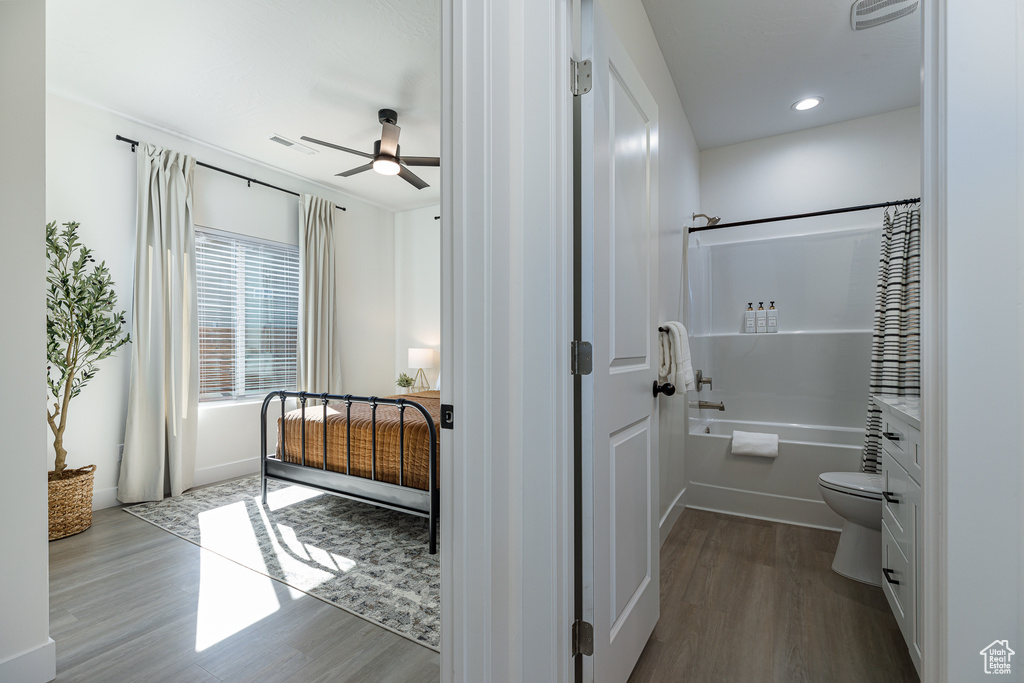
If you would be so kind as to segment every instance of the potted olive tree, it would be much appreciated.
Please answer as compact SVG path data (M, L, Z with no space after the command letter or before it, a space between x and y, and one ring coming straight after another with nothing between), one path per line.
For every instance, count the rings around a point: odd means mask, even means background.
M67 423L69 403L97 373L96 364L130 341L128 333L123 333L125 311L115 312L116 296L112 280L104 261L97 264L91 251L80 242L78 236L79 223L65 222L61 230L52 222L46 225L46 249L49 266L47 278L47 383L55 400L52 411L47 407L47 421L54 436L55 464L49 475L49 539L53 540L84 531L91 525L92 497L94 465L68 470L66 462L67 454L63 439Z

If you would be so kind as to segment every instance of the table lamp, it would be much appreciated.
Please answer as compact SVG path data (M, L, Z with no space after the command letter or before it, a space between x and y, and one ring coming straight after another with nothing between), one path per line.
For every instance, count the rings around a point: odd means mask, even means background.
M433 367L433 349L427 348L408 348L408 362L409 368L417 370L414 383L412 390L416 392L429 390L429 385L423 369Z

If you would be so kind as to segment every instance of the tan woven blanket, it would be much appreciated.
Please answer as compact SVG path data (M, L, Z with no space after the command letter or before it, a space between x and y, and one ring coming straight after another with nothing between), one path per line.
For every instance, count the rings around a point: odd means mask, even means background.
M426 421L417 409L406 407L405 412L404 462L403 485L427 491L429 480L429 434ZM375 480L399 484L399 465L400 423L398 406L378 405L376 415L376 436L377 456ZM349 474L371 478L372 431L372 406L354 403L351 407L351 469ZM348 430L346 426L346 405L342 402L332 402L327 409L327 470L346 472ZM323 461L324 412L322 402L309 400L306 410L306 466L321 468ZM285 449L283 461L301 463L301 409L286 413L284 420ZM439 440L440 400L439 391L427 391L388 398L404 398L422 405L431 414ZM281 459L281 418L278 418L278 436L277 456Z

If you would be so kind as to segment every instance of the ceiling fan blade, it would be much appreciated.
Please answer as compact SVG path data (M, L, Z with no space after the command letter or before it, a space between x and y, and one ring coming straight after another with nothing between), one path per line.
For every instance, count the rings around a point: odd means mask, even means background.
M400 162L408 166L423 166L440 167L440 161L439 157L422 157L402 156Z
M380 148L381 154L392 156L397 156L399 133L400 135L400 127L385 121L382 125L382 134Z
M407 168L401 165L398 175L414 186L418 189L423 189L430 186Z
M306 136L301 136L300 140L302 140L345 152L372 159L374 155L338 145Z
M372 163L358 167L354 168L344 172L336 174L336 176L347 177L373 169Z

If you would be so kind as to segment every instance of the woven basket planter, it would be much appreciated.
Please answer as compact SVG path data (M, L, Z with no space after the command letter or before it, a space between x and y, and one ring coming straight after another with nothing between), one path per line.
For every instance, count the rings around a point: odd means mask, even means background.
M65 470L59 477L53 472L49 472L49 540L55 540L79 533L89 528L92 522L92 507L93 477L96 466L90 465L76 470Z

